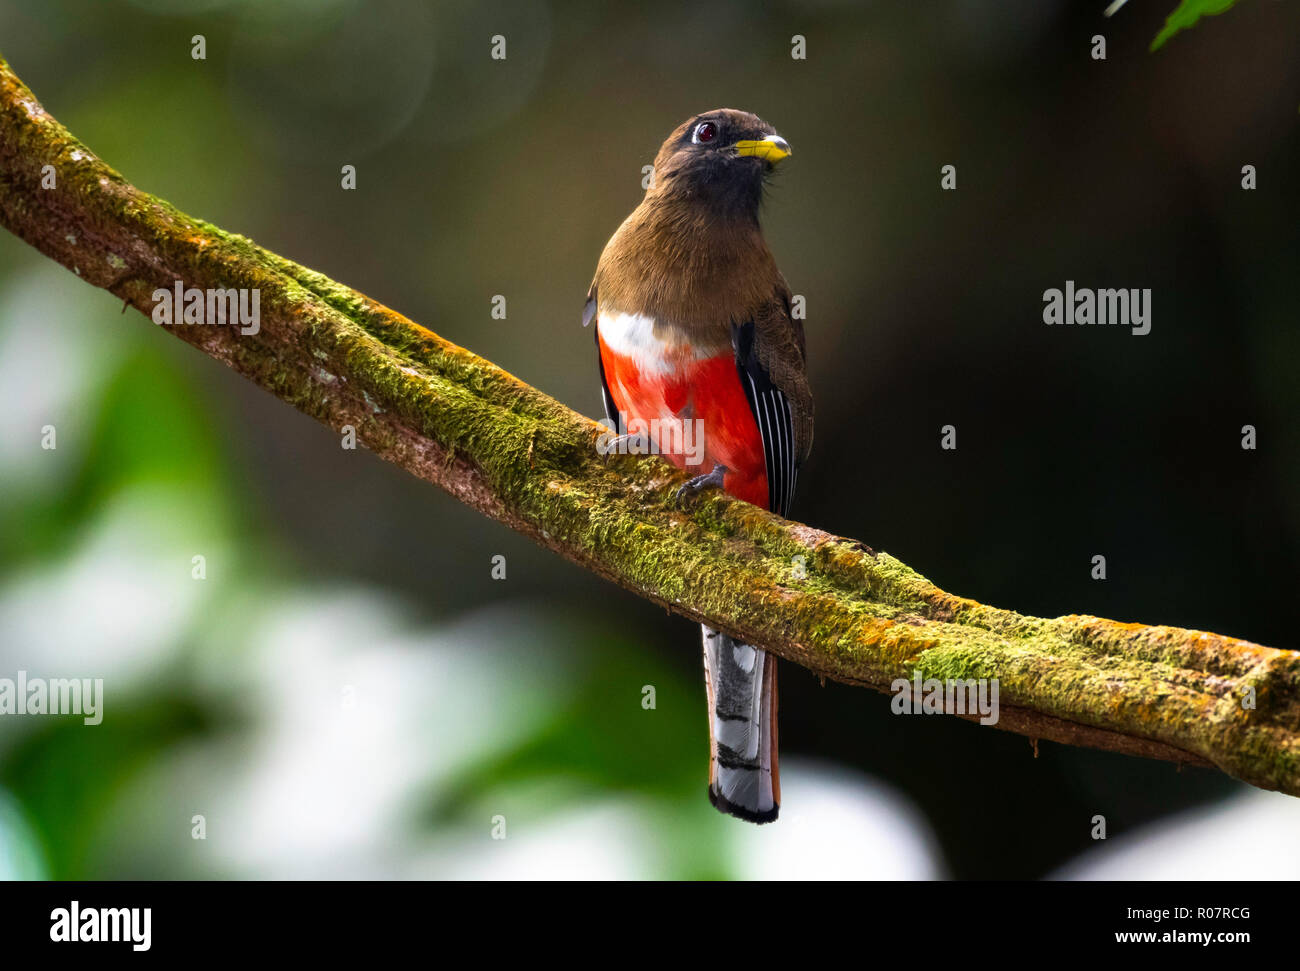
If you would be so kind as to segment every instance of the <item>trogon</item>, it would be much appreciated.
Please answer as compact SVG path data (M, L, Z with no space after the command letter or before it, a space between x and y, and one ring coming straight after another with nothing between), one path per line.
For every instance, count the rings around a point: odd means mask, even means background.
M758 216L765 185L775 166L792 153L788 144L770 125L749 112L722 108L693 117L674 130L657 153L650 188L604 247L586 303L583 324L594 323L606 418L620 429L637 428L653 450L678 467L697 472L683 491L715 486L740 499L786 516L800 468L809 454L813 433L813 403L807 380L803 325L792 313L792 296L762 235ZM709 799L720 811L758 823L775 820L779 807L776 658L704 625L703 646L710 729Z

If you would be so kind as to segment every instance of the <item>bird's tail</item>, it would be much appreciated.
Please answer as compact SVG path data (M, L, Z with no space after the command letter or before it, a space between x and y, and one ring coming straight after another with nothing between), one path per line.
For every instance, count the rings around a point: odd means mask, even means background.
M755 823L771 822L777 818L780 798L777 747L777 711L776 658L703 625L703 648L709 711L711 759L709 789L710 802L721 811Z

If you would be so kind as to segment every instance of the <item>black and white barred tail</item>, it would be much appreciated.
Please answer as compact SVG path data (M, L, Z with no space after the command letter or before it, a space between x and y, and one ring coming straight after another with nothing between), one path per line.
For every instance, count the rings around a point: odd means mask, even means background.
M703 647L709 714L711 760L708 798L719 811L756 823L776 820L780 801L777 744L777 719L776 658L703 625Z

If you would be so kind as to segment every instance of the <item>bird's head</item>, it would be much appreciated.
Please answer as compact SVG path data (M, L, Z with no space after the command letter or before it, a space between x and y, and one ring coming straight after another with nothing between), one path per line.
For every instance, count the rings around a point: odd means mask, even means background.
M767 123L752 113L731 109L718 109L695 116L677 127L664 143L655 159L655 182L651 192L665 196L691 200L737 212L757 214L765 179L776 165L791 154L789 144Z

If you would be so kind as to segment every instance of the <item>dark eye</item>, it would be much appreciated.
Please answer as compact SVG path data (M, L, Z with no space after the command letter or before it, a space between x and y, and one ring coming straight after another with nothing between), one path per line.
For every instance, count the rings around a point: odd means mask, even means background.
M693 136L694 143L709 143L716 139L718 133L718 129L716 123L705 121L696 126Z

